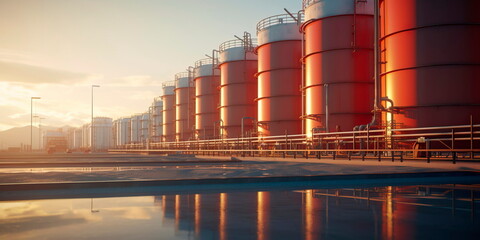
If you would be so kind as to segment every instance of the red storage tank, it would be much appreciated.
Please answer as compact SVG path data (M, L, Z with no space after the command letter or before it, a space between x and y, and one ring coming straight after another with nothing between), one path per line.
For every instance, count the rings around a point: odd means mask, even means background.
M301 27L305 35L305 84L304 88L305 100L305 132L308 136L314 131L351 131L355 126L365 124L371 121L374 95L374 62L373 39L374 33L373 0L360 1L354 0L304 0L305 22Z
M299 30L299 22L287 14L273 16L262 20L257 25L257 30L258 46L256 50L258 57L258 96L257 100L258 112L258 136L271 136L289 134L302 134L302 123L300 118L302 114L301 103L301 97L302 69L301 63L302 51L302 36Z
M219 99L219 92L218 87L220 84L220 71L217 67L217 60L215 59L209 58L200 60L195 63L194 75L195 93L195 135L197 139L210 139L214 138L214 128L216 123L219 119L219 113L218 109Z
M381 62L385 63L381 67L382 85L382 97L392 99L395 115L387 114L383 117L388 121L392 121L397 125L403 127L416 127L461 125L470 123L470 115L479 120L480 113L480 1L470 0L441 1L436 0L382 0L380 6ZM391 107L390 103L383 106Z
M194 110L195 102L195 90L193 84L192 77L189 72L183 72L175 75L175 102L176 116L175 120L176 126L176 141L182 141L191 140L193 137L193 130L195 126L195 108Z
M222 136L228 138L234 138L244 136L249 132L256 131L254 128L254 121L256 120L257 110L255 99L257 96L257 82L255 76L257 72L257 56L254 52L254 43L247 33L243 41L239 40L233 40L222 43L219 48L220 53L219 58L221 75L220 94L220 119L222 122ZM244 119L244 134L241 133L241 127L242 119Z
M163 94L161 98L163 102L162 117L163 117L162 130L163 130L162 137L163 142L171 142L175 141L175 105L174 82L168 82L163 84L162 89L163 87Z

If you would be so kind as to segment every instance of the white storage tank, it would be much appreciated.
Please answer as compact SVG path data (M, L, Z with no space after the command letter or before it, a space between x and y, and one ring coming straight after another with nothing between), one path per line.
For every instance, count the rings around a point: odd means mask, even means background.
M149 131L150 127L150 114L148 113L143 113L140 122L141 129L140 130L140 141L141 143L145 143L149 140L150 136Z
M126 144L130 143L131 136L130 123L130 118L122 118L118 119L118 126L116 129L117 132L116 135L117 140L116 141L117 147L121 147L126 145Z
M163 118L162 114L163 108L163 102L161 98L162 97L157 97L156 99L155 97L153 104L152 103L151 118L151 125L150 123L151 129L150 128L151 136L151 141L154 142L161 142L161 138L163 134L163 126L162 128L163 122Z
M91 133L90 123L86 123L88 124L84 124L81 128L82 132L82 141L81 148L84 149L89 149L91 145L90 135Z
M131 131L130 139L130 143L135 144L140 143L141 141L141 124L142 114L136 114L131 117L130 126L130 133Z
M80 128L75 129L73 133L73 149L80 149L82 146L83 134L81 126Z
M97 151L103 151L107 150L113 146L112 128L113 124L112 118L104 117L97 117L93 119L93 146L92 150Z

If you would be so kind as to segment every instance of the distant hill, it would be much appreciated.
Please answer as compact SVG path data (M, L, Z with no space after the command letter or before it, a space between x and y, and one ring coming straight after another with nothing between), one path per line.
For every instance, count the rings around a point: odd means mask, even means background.
M0 149L6 149L10 147L20 147L23 145L30 145L30 126L25 126L23 127L17 127L2 131L0 131ZM33 148L38 150L39 144L39 131L38 127L33 126ZM55 130L60 127L42 126L42 132L48 130ZM68 126L62 127L62 129L71 128Z

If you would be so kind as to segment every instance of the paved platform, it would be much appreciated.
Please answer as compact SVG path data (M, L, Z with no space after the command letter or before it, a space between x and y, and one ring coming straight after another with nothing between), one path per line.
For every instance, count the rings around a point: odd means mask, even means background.
M347 160L287 158L236 158L224 157L195 156L187 155L173 155L167 156L120 154L59 154L55 155L18 155L12 156L0 155L0 184L47 183L102 181L128 181L153 180L198 179L252 177L312 176L333 175L376 174L411 173L434 172L467 171L480 171L480 164L475 162L458 162L454 165L450 162L434 162L430 163L414 161L399 162L367 160L363 161L356 160L352 161ZM46 166L39 165L39 163L55 163L54 165Z

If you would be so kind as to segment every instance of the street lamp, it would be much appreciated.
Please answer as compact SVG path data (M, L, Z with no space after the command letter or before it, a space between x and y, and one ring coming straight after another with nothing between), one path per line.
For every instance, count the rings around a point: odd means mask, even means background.
M91 134L90 135L91 139L91 151L93 154L94 148L94 114L93 116L94 112L94 91L93 91L95 87L100 87L100 85L92 85L91 88Z
M34 151L33 150L33 100L40 99L42 98L40 97L31 97L31 134L30 138L31 142L30 147L30 152Z

